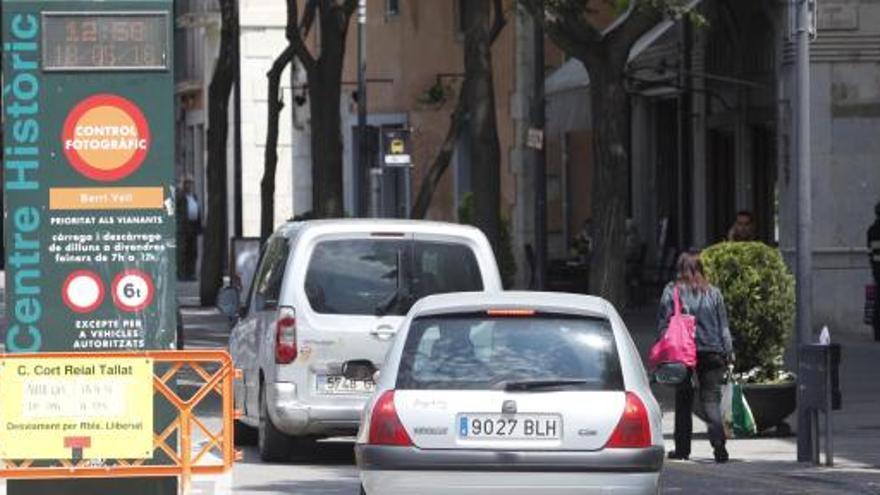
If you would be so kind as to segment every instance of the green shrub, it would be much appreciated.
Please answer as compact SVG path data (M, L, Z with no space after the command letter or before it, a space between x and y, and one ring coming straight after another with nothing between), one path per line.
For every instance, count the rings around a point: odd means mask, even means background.
M498 244L495 248L495 253L498 264L501 277L505 289L511 288L513 284L517 269L512 247L512 237L510 231L510 224L503 216L500 220L500 228ZM473 193L468 193L463 197L458 209L458 216L459 222L464 224L473 225L473 214L474 204Z
M710 247L703 251L702 260L708 280L719 288L724 296L737 359L735 372L742 374L749 381L761 382L778 381L782 378L783 355L794 325L795 311L795 283L778 250L760 242L724 242Z

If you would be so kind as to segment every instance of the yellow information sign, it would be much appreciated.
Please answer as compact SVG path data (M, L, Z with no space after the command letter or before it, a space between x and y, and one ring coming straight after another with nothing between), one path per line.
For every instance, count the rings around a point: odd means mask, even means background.
M149 459L153 453L153 360L145 358L29 358L8 356L0 360L0 459Z

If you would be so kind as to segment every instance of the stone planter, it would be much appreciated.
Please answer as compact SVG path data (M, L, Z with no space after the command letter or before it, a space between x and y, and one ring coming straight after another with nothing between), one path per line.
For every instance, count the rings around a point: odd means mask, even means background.
M759 433L775 427L783 431L788 431L788 425L783 421L795 411L797 386L795 380L778 384L742 384L743 392L752 412Z

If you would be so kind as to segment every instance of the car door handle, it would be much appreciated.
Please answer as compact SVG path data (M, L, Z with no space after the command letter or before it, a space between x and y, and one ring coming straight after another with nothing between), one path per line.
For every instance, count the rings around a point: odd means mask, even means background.
M389 326L381 326L371 331L370 334L379 340L386 341L392 339L396 334L396 330Z

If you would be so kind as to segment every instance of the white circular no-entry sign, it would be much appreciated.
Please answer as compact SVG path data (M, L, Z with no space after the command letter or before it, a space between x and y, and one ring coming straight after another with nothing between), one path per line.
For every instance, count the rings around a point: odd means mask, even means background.
M150 305L153 299L155 290L154 284L151 276L143 271L131 269L119 273L113 281L111 294L115 305L121 310L129 312L141 311Z
M62 286L62 299L66 306L73 311L79 313L86 313L91 312L98 308L103 301L105 295L105 291L103 283L96 273L86 270L79 270L70 274Z

